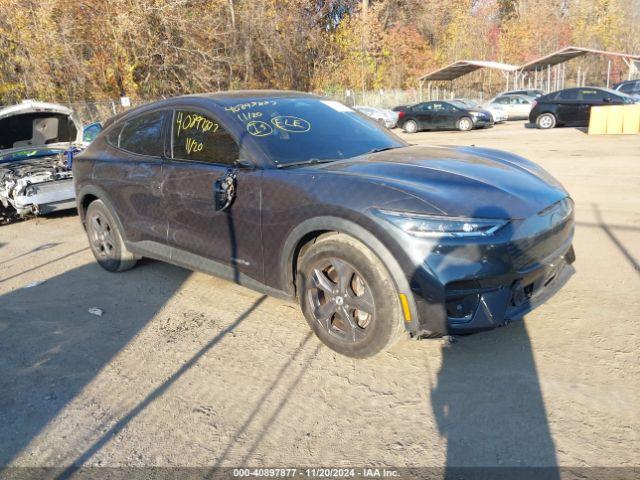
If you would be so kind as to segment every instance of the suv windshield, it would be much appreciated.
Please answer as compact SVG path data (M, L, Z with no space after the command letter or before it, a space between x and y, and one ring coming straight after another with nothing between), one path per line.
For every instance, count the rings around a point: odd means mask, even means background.
M375 123L365 118L350 108L336 101L313 98L275 98L235 99L227 99L221 102L229 116L253 137L266 155L273 159L277 165L310 161L322 161L346 159L373 151L406 146L405 142L384 130Z

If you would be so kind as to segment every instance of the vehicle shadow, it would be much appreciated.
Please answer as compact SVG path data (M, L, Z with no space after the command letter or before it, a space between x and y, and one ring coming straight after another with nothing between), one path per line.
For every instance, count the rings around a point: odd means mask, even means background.
M444 478L449 480L462 478L559 480L555 447L550 429L530 340L521 314L513 313L507 326L485 333L456 337L457 342L443 342L440 367L436 384L431 386L430 399L434 416L441 435L446 438L446 461ZM439 265L430 259L429 268L445 271L466 264L467 270L476 263L486 261L487 250L464 246L451 249ZM513 282L509 303L517 312L528 312L537 293ZM513 265L526 269L538 260L530 251L519 249L516 242L510 242L509 255ZM471 216L475 218L513 218L507 207L490 206L477 209ZM517 234L517 227L509 223L503 228L510 239ZM558 273L544 284L553 288L553 279L564 282L567 278ZM477 308L488 310L487 303L481 299ZM494 322L497 327L503 323L501 318Z
M12 262L23 257L28 256L34 253L53 248L62 244L59 242L51 243L46 243L39 246L30 250L17 255L14 257L0 261L0 266L7 263ZM0 248L6 244L0 243Z
M102 270L97 264L91 263L62 273L33 288L15 290L0 296L0 440L0 467L8 465L96 376L132 339L156 314L178 289L190 274L187 270L155 262L142 262L138 267L126 273L114 274ZM90 307L98 307L104 310L102 318L87 313Z
M456 343L444 342L442 348L442 365L437 375L437 384L431 388L431 406L440 432L446 439L445 479L472 478L558 480L556 451L549 426L531 346L524 321L518 320L506 327L491 332L458 338Z

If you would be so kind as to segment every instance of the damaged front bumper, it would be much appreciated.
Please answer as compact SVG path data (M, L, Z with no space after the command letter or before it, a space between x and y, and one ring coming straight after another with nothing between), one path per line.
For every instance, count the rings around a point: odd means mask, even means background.
M514 275L501 279L499 284L485 286L479 283L477 288L455 291L447 288L446 308L450 334L462 334L488 330L505 325L513 320L517 320L544 303L559 291L575 272L572 264L576 257L570 245L568 250L558 257L548 260L535 268L525 272L521 271Z
M57 154L41 157L0 164L0 219L9 220L34 215L41 215L60 210L75 208L75 194L71 168L69 151L62 151Z
M7 204L2 203L5 209L14 210L16 215L22 217L33 215L45 215L52 212L62 210L76 208L73 178L68 179L37 184L30 185L29 192L22 195L3 197L0 201L6 198Z
M423 258L410 275L411 287L416 306L418 322L412 322L410 333L414 338L435 337L452 334L464 334L493 329L520 318L553 296L567 281L574 272L572 264L576 259L573 248L574 222L572 205L568 210L568 200L557 203L529 218L511 221L493 236L474 239L439 239L435 245L415 241L413 250L417 259Z

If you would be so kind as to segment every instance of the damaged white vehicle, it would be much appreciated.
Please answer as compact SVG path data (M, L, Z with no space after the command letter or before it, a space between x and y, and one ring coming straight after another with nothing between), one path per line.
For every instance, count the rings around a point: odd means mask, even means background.
M0 222L31 215L47 214L54 211L75 208L75 195L71 167L73 156L83 148L83 131L80 124L70 109L61 105L27 100L20 104L0 109Z

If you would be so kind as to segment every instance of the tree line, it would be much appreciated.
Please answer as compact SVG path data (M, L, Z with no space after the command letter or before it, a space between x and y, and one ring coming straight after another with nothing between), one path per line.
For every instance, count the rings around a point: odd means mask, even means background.
M330 92L348 89L365 90L415 87L419 75L458 59L485 59L518 64L570 44L594 48L633 52L640 52L640 2L636 0L111 0L102 2L87 0L0 0L0 105L28 98L61 101L88 101L125 96L148 99L187 93L242 88L270 88Z

